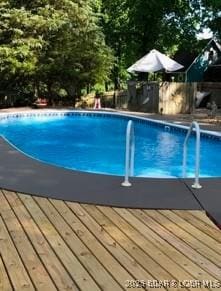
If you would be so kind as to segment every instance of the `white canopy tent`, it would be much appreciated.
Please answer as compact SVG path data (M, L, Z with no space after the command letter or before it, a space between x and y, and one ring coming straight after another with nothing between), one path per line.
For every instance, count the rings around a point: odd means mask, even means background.
M131 73L134 72L156 72L161 70L165 70L169 72L177 71L178 70L183 68L183 66L170 58L167 56L154 49L153 49L146 55L139 60L126 70Z

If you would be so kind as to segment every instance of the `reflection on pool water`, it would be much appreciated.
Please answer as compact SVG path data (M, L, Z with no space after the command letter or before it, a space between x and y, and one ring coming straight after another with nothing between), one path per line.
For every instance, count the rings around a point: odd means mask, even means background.
M75 170L115 175L124 175L125 153L125 136L127 123L130 118L115 116L116 115L94 114L83 115L73 113L72 115L66 116L39 116L2 119L0 122L0 133L14 145L25 153L37 159L47 163ZM135 168L134 175L146 177L181 177L182 173L182 158L183 144L186 133L176 130L169 131L162 126L158 126L154 123L148 122L140 122L134 119L135 135ZM217 139L212 139L201 137L201 169L200 176L204 177L221 176L221 141ZM188 177L192 177L194 174L195 137L191 136L188 145L188 161L187 165L188 173Z

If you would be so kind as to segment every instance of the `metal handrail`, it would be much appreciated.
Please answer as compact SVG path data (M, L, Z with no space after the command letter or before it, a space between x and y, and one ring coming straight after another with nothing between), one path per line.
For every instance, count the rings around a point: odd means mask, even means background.
M189 137L194 127L195 127L196 135L196 151L195 168L195 180L193 186L192 184L192 188L199 189L203 187L199 184L199 180L200 162L200 129L199 124L195 121L193 121L190 126L188 131L184 142L183 153L183 178L186 178L186 171L187 153L187 143L189 139Z
M135 148L134 131L134 127L132 119L131 121L130 119L127 125L126 136L126 143L125 162L125 178L121 185L123 186L127 186L128 187L132 185L129 181L129 176L132 176L134 172L134 158Z

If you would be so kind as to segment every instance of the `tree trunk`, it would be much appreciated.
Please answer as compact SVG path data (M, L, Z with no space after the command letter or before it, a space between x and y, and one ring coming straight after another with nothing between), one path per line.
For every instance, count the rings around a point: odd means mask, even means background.
M87 94L90 94L91 88L90 84L88 84L86 88L87 92Z
M47 85L48 97L48 104L51 105L53 104L53 98L52 87L52 83L48 83Z
M65 86L67 87L65 88L68 94L72 100L73 102L73 106L75 109L76 99L76 86L73 85L73 84L69 84Z
M39 96L39 90L40 92L39 87L39 81L37 80L35 80L33 85L34 93L34 97L36 100Z
M108 87L108 82L105 82L105 92L108 92L109 88Z

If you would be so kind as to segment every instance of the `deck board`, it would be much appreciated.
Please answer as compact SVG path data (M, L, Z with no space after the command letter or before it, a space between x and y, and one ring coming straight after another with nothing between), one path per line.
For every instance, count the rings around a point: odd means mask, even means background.
M203 211L161 210L154 210L130 209L89 205L37 197L3 190L0 193L0 290L6 291L13 290L128 290L126 284L140 280L176 281L193 280L214 282L221 279L221 232L209 219ZM174 288L170 286L165 286L161 290L197 290L193 286ZM221 290L214 287L210 286L210 290ZM141 290L139 285L132 290ZM202 285L198 290L205 290Z
M196 255L208 266L213 263L211 266L213 267L214 271L218 277L221 277L221 265L220 256L218 253L221 249L217 247L216 251L213 250L213 246L209 247L206 244L202 243L202 239L199 234L198 239L197 239L192 235L189 234L189 232L183 230L184 226L183 227L183 222L177 224L178 219L174 219L174 214L169 211L165 212L167 215L162 215L159 211L151 210L145 214L153 219L160 225L164 227L167 230L171 232L171 236L178 238L180 242L185 244L187 248L191 249L192 255ZM168 217L168 216L173 219L172 222ZM219 268L215 268L216 265ZM218 246L217 242L216 246Z
M198 219L198 221L204 222L207 226L208 225L214 229L219 230L217 226L209 219L207 215L206 216L204 211L197 211L199 210L193 211L189 211L189 210L184 213L186 213L190 214Z
M136 216L138 212L138 214L143 221L154 229L160 232L164 239L174 246L181 252L187 256L193 261L204 269L204 270L208 272L217 279L221 278L221 269L217 265L210 261L208 257L205 252L203 253L207 256L202 255L202 250L197 248L196 242L195 238L190 239L187 234L183 234L182 229L174 224L163 218L159 211L157 213L152 210L146 211L136 210ZM144 216L140 216L143 214L144 212ZM197 242L200 244L200 241Z
M0 255L0 290L11 291L13 290L8 276L4 265L2 259Z
M38 204L47 216L50 221L56 228L60 235L80 261L101 288L102 289L108 290L112 291L113 289L117 291L122 289L113 278L106 270L100 262L96 258L83 242L79 239L77 235L73 232L71 228L65 221L59 213L49 201L39 197L35 199Z
M208 223L209 218L205 218L207 219L206 222L201 220L196 217L195 216L193 212L191 213L187 211L183 211L176 210L172 211L177 214L185 220L212 238L220 243L221 243L221 239L220 230L213 225L209 224Z
M51 200L52 203L61 214L65 220L72 229L78 236L82 241L90 250L93 254L100 262L105 268L115 279L124 289L125 284L123 283L127 280L131 280L136 279L128 273L125 269L109 252L96 238L90 231L80 220L63 201L55 200Z
M6 267L12 283L14 288L17 290L35 290L25 266L24 266L22 261L16 249L4 222L1 216L0 219L0 245L1 255Z
M175 279L166 269L162 267L165 257L162 256L162 254L158 254L158 249L146 241L145 243L145 247L141 248L139 243L144 244L142 236L140 240L139 232L134 232L133 229L127 229L127 233L125 230L127 227L123 221L116 215L118 214L108 207L98 207L98 209L94 206L92 207L87 204L86 208L88 212L95 217L97 217L97 221L102 221L102 226L127 252L140 264L147 270L152 273L152 276L161 280L167 278L171 280Z
M6 225L18 252L23 261L24 264L28 270L30 276L33 282L37 289L45 290L45 291L49 290L53 291L56 290L55 286L49 276L46 270L40 260L38 256L37 257L35 251L33 248L31 243L28 239L23 229L2 193L0 193L0 209L2 217Z
M206 278L215 279L200 268L184 255L177 250L174 246L166 242L163 237L153 231L134 216L128 210L122 209L115 209L115 211L107 209L105 209L105 213L107 213L109 217L111 217L112 221L119 225L123 232L129 236L135 243L155 260L161 268L163 268L168 271L172 274L175 279L181 279L178 274L184 275L189 278L189 279L193 277L199 280ZM157 276L158 280L161 277Z
M206 254L210 259L214 257L214 259L215 263L221 267L221 252L220 243L218 242L210 236L208 235L203 231L193 225L175 213L171 211L164 210L160 211L157 212L157 216L159 212L163 215L169 220L175 225L174 229L176 230L178 228L182 228L182 232L184 235L184 240L187 241L186 237L191 239L190 240L192 245L194 236L195 240L198 249L200 246L205 252Z
M60 259L68 272L72 278L77 284L80 288L80 285L84 291L88 290L89 291L93 290L96 291L101 289L99 287L90 275L70 249L66 243L57 231L53 224L49 220L47 217L39 207L32 197L28 195L20 195L19 193L19 197L24 204L27 209L46 238L59 259Z
M71 209L78 217L82 222L82 223L86 224L88 228L100 242L110 253L116 260L120 262L123 267L135 278L148 278L151 280L155 279L140 265L136 261L133 257L124 250L118 242L110 236L96 220L88 214L86 210L79 204L67 203Z
M76 285L68 273L65 269L61 261L57 257L53 250L44 236L24 206L21 201L15 193L9 192L4 191L5 195L9 201L10 205L16 214L27 235L28 235L35 249L36 254L38 255L43 263L47 268L49 275L55 283L58 289L62 290L62 288L65 290L78 290Z

